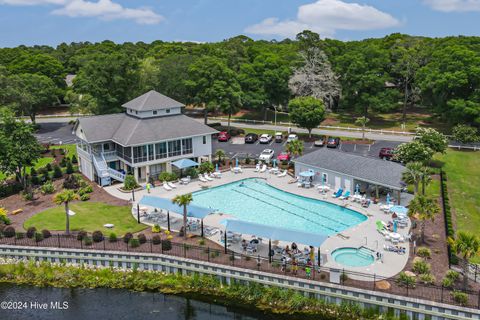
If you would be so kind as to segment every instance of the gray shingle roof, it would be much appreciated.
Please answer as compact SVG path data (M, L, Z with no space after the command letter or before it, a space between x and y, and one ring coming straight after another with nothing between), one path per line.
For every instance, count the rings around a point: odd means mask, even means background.
M122 107L139 111L146 111L163 109L167 109L177 107L183 107L183 104L153 90L148 92L122 105Z
M294 162L308 165L340 173L368 182L377 183L381 185L398 189L402 188L404 185L402 182L402 174L405 170L405 167L398 163L344 152L331 150L325 148L314 152L309 153L294 160Z
M79 123L88 142L113 141L125 146L137 145L151 143L159 141L194 136L212 134L217 132L216 130L182 114L160 117L141 119L121 113L119 114L113 114L79 118Z

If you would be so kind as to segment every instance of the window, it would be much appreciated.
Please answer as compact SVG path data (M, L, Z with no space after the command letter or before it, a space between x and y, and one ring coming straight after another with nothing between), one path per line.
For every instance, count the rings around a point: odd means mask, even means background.
M173 141L169 141L168 144L168 156L171 157L177 156L181 155L181 140L177 140Z
M134 161L135 163L148 161L147 160L147 145L143 145L145 146L141 146L133 147L133 153Z
M159 159L166 158L167 156L167 146L166 142L161 142L163 143L159 143L155 144L155 159Z
M169 114L167 113L170 113L170 109L166 109L165 112L165 113Z
M136 111L135 112L138 116L138 111Z
M193 153L192 138L188 138L186 139L182 139L182 154L188 154Z
M106 151L110 150L110 144L109 143L105 143L103 146L104 151Z
M157 115L157 110L153 110L153 115Z
M203 138L203 144L206 144L206 139L207 141L206 136L201 137Z
M154 148L153 144L149 144L151 145L148 145L148 160L150 161L154 160Z

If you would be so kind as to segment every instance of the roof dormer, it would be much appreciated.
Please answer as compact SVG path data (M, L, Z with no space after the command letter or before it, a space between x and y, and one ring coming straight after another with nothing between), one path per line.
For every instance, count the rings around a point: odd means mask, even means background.
M165 116L177 114L181 114L181 108L185 106L183 104L157 92L152 90L122 105L122 107L126 109L126 113L133 116L140 118L145 118Z

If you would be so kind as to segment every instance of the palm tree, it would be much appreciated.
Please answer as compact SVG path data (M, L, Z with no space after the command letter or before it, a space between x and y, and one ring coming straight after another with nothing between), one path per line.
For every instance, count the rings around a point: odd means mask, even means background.
M426 186L431 182L431 174L430 170L427 166L423 166L420 172L420 177L422 184L422 195L425 195L426 190Z
M363 116L356 119L355 124L362 127L362 140L365 140L365 136L366 126L370 120L370 119L365 116Z
M78 195L74 191L69 189L66 189L54 195L53 200L57 205L65 204L66 224L66 234L68 235L70 234L69 213L69 204L70 202L78 199Z
M187 236L186 230L187 222L187 207L191 202L193 200L192 195L191 193L187 194L179 195L175 196L172 200L172 203L176 204L180 206L183 206L183 223L184 237L186 240Z
M421 239L424 244L425 241L425 226L427 220L434 221L436 215L439 213L440 209L436 200L422 195L418 195L409 203L409 209L408 213L410 217L416 216L421 222Z
M219 163L222 162L222 158L224 158L226 154L225 155L225 151L221 149L217 149L215 153L215 157L217 157Z
M302 141L298 140L296 140L288 142L286 149L292 156L292 157L302 155L304 147L304 145Z
M469 261L470 258L480 253L480 241L476 235L461 231L459 231L455 239L450 238L449 241L452 250L457 254L462 255L463 265L463 273L464 289L467 289L468 283Z
M422 179L422 174L424 165L420 162L411 162L406 164L406 170L403 174L403 181L408 184L413 184L414 188L414 192L415 196L418 193L419 185Z

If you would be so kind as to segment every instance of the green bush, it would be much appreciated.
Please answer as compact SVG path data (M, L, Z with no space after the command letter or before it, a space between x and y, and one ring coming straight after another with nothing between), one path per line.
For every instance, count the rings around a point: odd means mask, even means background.
M51 237L52 236L50 231L46 229L43 229L41 232L43 236L44 239L47 239Z
M133 190L137 188L139 186L133 175L129 174L128 173L125 177L123 190Z
M161 243L161 237L158 235L154 235L152 238L152 243L153 245L157 245Z
M87 232L83 231L79 231L81 232L78 232L77 236L77 240L80 241L81 241L87 236Z
M422 283L427 284L431 284L435 283L436 279L434 275L430 274L421 274L419 278Z
M140 246L140 242L139 239L133 238L131 238L128 243L131 248L135 248Z
M23 239L25 236L26 235L22 232L17 232L15 237L17 238L15 239Z
M47 181L41 186L41 190L42 194L53 194L55 191L56 190L54 185L52 181Z
M417 250L417 255L422 258L427 259L431 257L431 250L429 248L423 247L419 247Z
M83 187L79 189L78 194L81 196L85 194L88 194L93 192L93 189L91 185L90 185Z
M28 228L26 233L26 237L31 239L32 238L33 238L37 230L34 226Z
M91 237L86 236L83 240L83 242L85 246L89 246L93 244L93 241Z
M414 260L413 266L412 269L415 273L420 274L429 274L431 270L431 268L430 264L429 264L423 260Z
M163 182L164 181L173 181L178 179L177 175L175 173L161 172L158 177L158 180Z
M193 179L196 179L198 177L198 173L197 169L196 169L192 167L185 170L185 176L189 176Z
M117 236L116 234L112 232L111 234L110 232L109 238L109 242L116 242L117 240Z
M11 182L5 182L0 184L0 198L2 198L7 197L11 195L16 194L22 190L24 188L23 187L19 182L15 181Z
M456 281L460 278L460 273L456 271L452 270L448 270L446 273L445 277L451 279L455 282Z
M26 201L32 201L34 199L34 195L32 191L26 192L27 191L23 191L22 194L22 198Z
M42 233L40 232L36 232L34 238L35 236L35 241L38 242L42 241L44 238Z
M59 165L61 166L59 167L63 167L62 168L66 166L67 163L67 159L64 157L65 158L61 158L63 159L61 160Z
M139 234L137 237L140 244L142 244L146 243L147 240L145 235L142 233L143 234Z
M405 273L406 272L401 272L398 277L396 281L397 281L398 285L403 286L407 286L410 288L415 288L416 283L416 279L414 276L410 276Z
M204 239L200 239L198 242L198 244L202 246L205 245L205 240Z
M78 162L76 155L72 155L71 161L73 164L77 164Z
M67 174L71 174L75 171L74 170L72 163L69 161L68 160L66 167L66 172Z
M457 303L463 306L466 306L468 303L468 296L466 293L455 290L451 293L451 295L453 300Z
M8 227L5 227L3 231L3 235L8 238L14 237L16 233L15 230L15 228L11 226L6 226Z
M199 172L203 174L206 173L210 173L214 171L214 166L212 162L206 161L207 162L202 162L199 167Z
M133 234L129 232L128 232L124 235L123 240L125 243L129 243L130 239L131 239L133 238Z
M88 201L90 198L90 194L84 194L80 196L80 200L83 201Z
M53 177L56 178L61 178L63 175L61 168L57 165L55 165L54 168Z
M34 185L39 185L40 183L40 178L36 175L32 175L30 180L33 186Z
M170 240L166 239L161 242L163 252L164 251L168 251L172 249L172 245Z
M98 230L92 233L92 238L94 242L100 242L104 240L104 237L102 232Z
M52 171L52 167L51 163L47 163L47 166L46 164L45 168L48 172Z
M156 224L155 223L152 227L151 231L153 232L151 233L160 233L162 229L161 229L160 225Z
M447 288L452 288L454 284L454 281L451 279L447 277L444 277L442 280L442 286L446 287Z
M44 172L43 174L40 182L45 182L51 179L51 178L48 172Z

